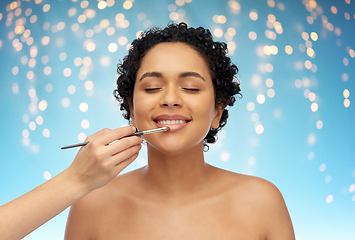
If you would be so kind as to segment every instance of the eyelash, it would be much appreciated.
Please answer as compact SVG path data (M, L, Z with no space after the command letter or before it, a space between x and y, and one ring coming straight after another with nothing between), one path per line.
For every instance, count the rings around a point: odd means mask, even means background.
M196 92L201 91L199 89L193 88L182 88L185 90ZM145 90L146 92L150 92L158 90L160 90L160 88L146 88Z

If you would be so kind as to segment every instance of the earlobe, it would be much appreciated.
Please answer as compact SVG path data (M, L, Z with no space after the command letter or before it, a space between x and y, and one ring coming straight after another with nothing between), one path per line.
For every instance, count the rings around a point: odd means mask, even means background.
M212 122L211 127L215 129L218 128L219 124L220 124L220 120L222 116L224 109L224 104L220 104L218 108L216 109L216 113L215 117Z

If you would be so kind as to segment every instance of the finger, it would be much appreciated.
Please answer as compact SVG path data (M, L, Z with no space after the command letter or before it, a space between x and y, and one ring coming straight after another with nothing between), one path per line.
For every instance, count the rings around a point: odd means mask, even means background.
M115 166L119 164L127 159L128 159L134 155L139 153L140 148L141 150L141 145L139 144L140 145L135 145L111 157L110 161L110 165Z
M126 127L117 128L106 133L98 137L97 141L98 141L103 144L107 145L116 140L118 140L126 136L132 135L136 130L134 127L130 126L126 126Z
M105 128L103 129L102 129L99 131L89 136L85 139L85 142L88 142L92 140L92 139L104 134L105 133L110 132L108 131L112 131L111 129Z
M139 153L135 153L137 154L134 154L130 157L120 162L121 163L116 164L115 169L117 171L115 171L116 176L124 169L130 164L138 157Z
M139 136L133 136L129 137L123 138L115 142L114 142L108 146L107 147L107 151L106 149L108 155L112 156L121 152L135 145L140 145L142 142L142 138Z

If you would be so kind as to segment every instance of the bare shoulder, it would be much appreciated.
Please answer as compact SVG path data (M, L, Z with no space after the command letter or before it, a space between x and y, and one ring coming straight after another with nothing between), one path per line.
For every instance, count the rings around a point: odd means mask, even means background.
M261 228L266 239L274 239L276 240L281 239L294 240L295 238L291 219L284 199L279 189L271 182L259 177L245 175L228 171L222 170L226 180L229 194L234 204L232 204L232 208L236 209L236 213L240 214L242 210L247 216L244 217L252 218L260 230Z
M107 221L110 217L116 213L120 215L124 214L124 211L129 211L131 202L131 195L129 191L137 180L137 173L139 170L137 170L120 175L105 186L95 190L88 194L71 206L67 222L65 237L66 240L77 239L96 239L92 237L97 235L102 223Z

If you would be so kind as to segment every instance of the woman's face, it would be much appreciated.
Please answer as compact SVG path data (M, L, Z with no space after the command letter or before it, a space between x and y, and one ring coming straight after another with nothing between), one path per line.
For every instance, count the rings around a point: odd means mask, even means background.
M132 125L137 127L141 131L160 127L169 126L170 130L166 132L161 132L144 136L147 141L148 147L153 147L160 151L167 153L177 153L188 150L193 147L201 147L203 150L203 141L211 127L216 128L218 127L223 108L217 109L215 107L214 89L209 69L205 61L199 53L187 44L178 42L176 43L160 43L149 50L142 60L141 65L137 72L133 98L133 105L130 110L132 119Z

